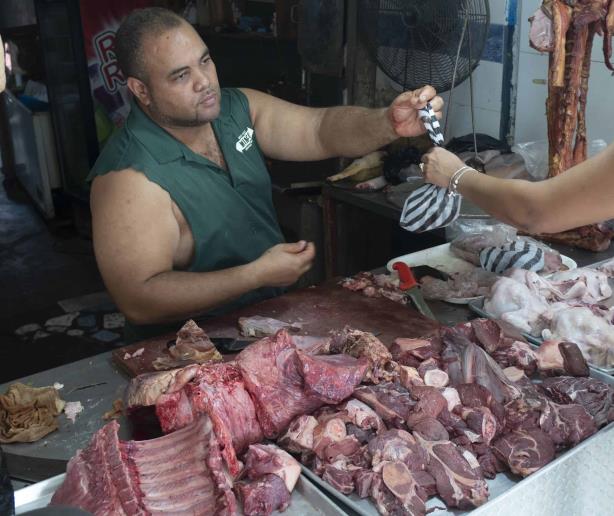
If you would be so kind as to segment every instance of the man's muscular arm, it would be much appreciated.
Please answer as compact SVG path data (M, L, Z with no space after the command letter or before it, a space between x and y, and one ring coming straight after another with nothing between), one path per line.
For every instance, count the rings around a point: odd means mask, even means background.
M212 272L189 272L173 270L173 260L179 244L180 233L178 224L173 212L171 198L167 192L147 179L142 173L128 169L97 177L92 184L91 199L94 245L97 262L106 286L120 309L129 320L137 324L151 324L189 318L226 303L252 290L265 286L285 286L293 283L310 268L315 252L312 244L300 243L275 245L260 258L245 265Z

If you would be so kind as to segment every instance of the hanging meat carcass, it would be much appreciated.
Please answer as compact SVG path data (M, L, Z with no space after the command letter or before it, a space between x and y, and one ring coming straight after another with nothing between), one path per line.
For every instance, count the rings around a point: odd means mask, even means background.
M587 156L586 123L586 107L592 48L595 34L603 36L604 61L608 68L614 71L611 61L611 38L614 31L614 0L544 0L540 8L531 18L530 43L537 51L549 53L548 97L546 102L549 151L549 177L553 177L585 160ZM595 251L607 250L614 234L602 225L583 226L583 227L553 235L539 235L545 239Z

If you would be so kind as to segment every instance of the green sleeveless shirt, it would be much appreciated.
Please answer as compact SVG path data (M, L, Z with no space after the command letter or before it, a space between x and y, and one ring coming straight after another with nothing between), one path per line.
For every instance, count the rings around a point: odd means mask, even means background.
M130 168L143 172L149 180L166 190L182 212L190 226L195 244L193 261L187 270L200 272L219 270L245 264L256 259L269 248L283 241L272 202L271 181L252 125L247 97L237 89L221 89L221 115L211 124L228 167L228 173L206 158L193 152L154 122L133 101L130 113L123 128L116 132L106 144L87 179L113 171ZM136 326L127 321L124 333L126 343L171 331L176 331L185 321L170 325L154 325ZM231 303L203 315L215 316L282 293L281 289L266 288L250 292Z

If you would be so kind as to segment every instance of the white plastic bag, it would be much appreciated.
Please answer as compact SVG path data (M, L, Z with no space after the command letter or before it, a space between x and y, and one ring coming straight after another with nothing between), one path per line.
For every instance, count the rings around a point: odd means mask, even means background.
M530 142L514 144L511 149L514 153L520 154L524 159L527 171L534 180L542 180L547 178L548 172L548 140L540 140ZM601 139L597 139L588 142L587 155L591 157L605 149L608 143Z

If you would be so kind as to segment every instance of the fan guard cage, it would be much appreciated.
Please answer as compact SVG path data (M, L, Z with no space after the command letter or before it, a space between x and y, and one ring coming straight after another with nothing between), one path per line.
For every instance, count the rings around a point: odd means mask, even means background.
M430 83L439 93L451 89L457 53L459 55L454 84L458 85L465 80L478 64L485 46L490 18L488 0L361 0L359 11L359 29L371 52L372 57L384 73L404 89L415 89ZM459 53L459 47L465 24L466 28Z

